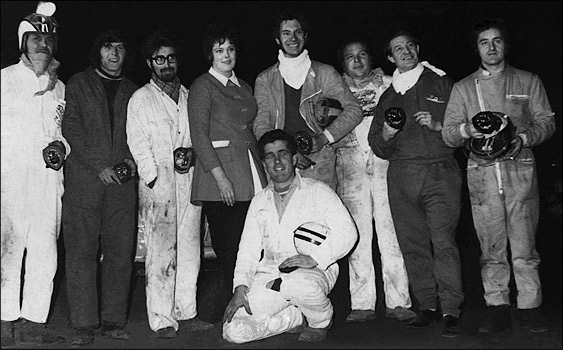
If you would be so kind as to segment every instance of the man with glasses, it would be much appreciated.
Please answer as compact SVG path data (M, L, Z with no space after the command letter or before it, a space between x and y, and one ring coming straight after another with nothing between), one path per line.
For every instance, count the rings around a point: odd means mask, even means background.
M180 63L178 58L179 48L172 33L160 30L151 34L143 44L143 55L152 73L150 81L134 93L128 105L127 126L127 140L139 171L139 234L143 233L146 240L147 255L145 259L147 311L150 326L159 338L174 338L180 326L188 331L193 331L210 329L214 326L197 318L196 298L197 282L200 266L200 233L201 207L190 203L193 174L193 153L187 112L188 90L181 84L177 74Z
M70 346L90 344L94 339L94 329L98 327L101 318L101 336L116 339L129 339L131 334L124 329L126 318L132 266L132 253L135 231L135 181L119 175L136 176L136 167L127 143L125 130L127 103L138 86L124 76L132 55L128 42L120 32L108 31L97 36L92 46L90 58L91 67L71 77L68 82L66 92L67 105L62 125L63 134L74 150L65 165L65 194L63 200L63 225L66 261L67 292L72 323L75 333ZM98 250L100 243L103 256L101 267L101 317L99 313L97 280ZM117 165L126 172L120 171Z

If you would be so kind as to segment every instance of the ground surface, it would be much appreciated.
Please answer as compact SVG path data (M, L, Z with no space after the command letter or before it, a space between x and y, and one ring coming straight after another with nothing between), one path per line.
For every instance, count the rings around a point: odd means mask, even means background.
M362 324L348 324L344 322L350 307L347 281L348 275L346 265L341 264L341 276L331 296L335 309L334 327L329 331L326 341L315 344L305 344L297 342L298 334L284 334L257 342L241 345L227 343L222 339L220 322L221 312L215 302L218 288L223 280L214 260L210 259L204 261L200 275L198 305L200 319L215 323L215 328L206 332L180 333L177 338L166 340L156 339L147 322L145 301L144 280L142 276L135 275L132 280L129 321L125 328L133 334L130 340L111 340L99 337L99 329L93 343L83 347L88 349L183 348L394 348L428 349L433 348L451 349L458 348L483 349L487 348L562 349L561 286L561 207L554 209L542 204L542 216L537 238L537 247L542 259L540 271L543 287L544 301L541 310L548 320L550 328L548 332L536 334L520 329L514 308L513 311L514 327L509 334L501 336L482 336L477 332L486 308L482 296L479 260L480 250L466 202L463 209L457 237L462 263L465 298L462 317L463 333L456 338L444 338L440 336L442 325L438 324L422 330L406 329L404 323L384 317L384 310L378 248L374 243L374 259L376 265L378 297L377 308L377 320ZM65 287L64 264L60 262L55 284L52 312L48 322L49 328L70 339L72 332L69 326ZM43 346L35 348L68 348L68 342L51 346ZM14 348L31 348L29 344L18 343ZM513 309L516 297L512 292ZM136 269L142 268L142 264L136 263Z

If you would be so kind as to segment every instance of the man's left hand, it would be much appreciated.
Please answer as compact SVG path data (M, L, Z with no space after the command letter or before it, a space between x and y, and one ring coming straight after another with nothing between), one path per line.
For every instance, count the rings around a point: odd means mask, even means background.
M283 270L284 269L292 267L304 268L308 268L310 269L315 267L319 264L310 255L299 254L288 258L279 265L279 269Z
M501 160L513 160L518 156L521 151L523 147L523 138L517 135L511 141L510 149L508 151Z

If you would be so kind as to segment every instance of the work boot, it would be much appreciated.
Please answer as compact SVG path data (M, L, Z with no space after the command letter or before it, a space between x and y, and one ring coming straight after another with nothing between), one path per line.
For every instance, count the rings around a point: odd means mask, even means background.
M400 321L404 321L411 320L417 318L417 314L413 311L407 308L399 306L398 306L393 309L387 308L386 307L386 311L385 316L388 318L392 318L396 319Z
M428 326L437 321L441 318L441 316L438 310L434 310L426 309L427 310L422 310L419 316L407 324L407 328L423 328Z
M7 321L1 320L1 346L2 348L15 345L14 334L14 326L12 321Z
M213 324L202 320L196 317L186 320L181 320L177 323L179 323L179 328L183 331L189 332L198 331L203 331L208 330L214 328Z
M507 331L511 328L512 324L512 320L510 310L510 305L504 304L506 305L492 306L487 307L487 316L479 329L479 333L483 333L488 334L492 333L495 334L501 333Z
M352 310L350 314L346 318L345 322L350 323L360 323L375 320L376 318L376 314L374 310Z
M126 340L130 339L131 334L127 331L123 329L125 327L122 325L114 322L106 321L102 321L101 328L101 336L115 339Z
M529 329L531 332L538 333L548 331L549 328L545 319L540 313L538 308L534 308L532 309L518 309L518 315L519 321L521 328Z
M94 334L93 327L85 327L83 328L74 328L74 335L70 342L70 346L80 346L89 344L93 342L94 338Z
M22 324L20 334L20 338L21 342L29 343L42 344L61 343L67 341L64 337L54 334L47 330L45 323L39 323L33 322L22 318Z
M174 328L174 327L169 327L162 328L157 330L157 337L162 339L169 338L174 338L178 335L177 334Z
M457 337L461 332L461 327L460 318L452 315L447 314L443 316L444 326L444 331L440 334L444 337L446 337L450 338Z
M308 324L305 317L303 317L303 322L299 325L287 331L286 332L286 333L293 334L299 334L303 332L306 328L308 325Z
M301 333L298 339L299 342L305 342L314 343L319 342L325 339L328 331L332 326L333 322L331 320L328 326L324 328L314 328L307 326Z

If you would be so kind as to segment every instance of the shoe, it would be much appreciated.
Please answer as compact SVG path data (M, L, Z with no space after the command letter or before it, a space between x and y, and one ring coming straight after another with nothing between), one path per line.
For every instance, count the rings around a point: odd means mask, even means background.
M302 333L306 328L308 324L305 317L303 317L303 322L299 325L285 332L291 334L295 334Z
M504 332L510 330L512 324L512 320L510 310L510 305L504 304L506 305L492 306L487 307L487 316L482 324L479 329L479 333L489 334L493 333L496 334Z
M325 339L326 337L327 331L332 327L333 321L331 320L328 326L324 328L314 328L307 326L301 333L298 339L299 342L305 342L314 343L319 342Z
M122 325L112 322L102 321L101 330L101 336L115 339L126 340L130 339L131 335L128 331L124 330Z
M444 323L444 329L442 333L441 332L441 336L451 338L457 337L461 332L461 327L460 318L452 315L444 315L443 319Z
M175 338L177 335L175 329L172 327L165 327L167 328L162 328L157 330L157 337L160 338Z
M214 324L199 319L199 318L195 317L187 320L180 320L179 323L181 329L187 331L187 332L198 331L203 331L208 330L214 328Z
M374 320L376 319L376 314L374 310L352 310L350 314L346 318L345 322L350 323L361 323Z
M47 330L45 323L38 323L23 319L20 334L20 340L25 343L46 344L61 343L67 340L63 337L55 334Z
M7 321L1 320L1 346L2 348L15 345L14 332L14 326L12 321Z
M407 324L407 328L423 328L428 326L437 321L441 318L440 313L436 310L431 310L427 309L421 311L420 315Z
M519 322L522 329L523 328L528 329L532 332L536 333L545 332L549 330L546 319L540 313L538 308L534 308L532 309L518 309Z
M93 328L76 328L74 329L75 333L74 337L72 338L70 342L70 346L79 346L86 345L92 343L94 339L94 335Z
M404 307L398 306L393 309L387 308L386 309L386 317L388 318L392 318L396 319L400 321L404 321L411 320L417 318L417 314L413 311L409 309Z

